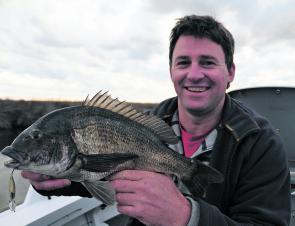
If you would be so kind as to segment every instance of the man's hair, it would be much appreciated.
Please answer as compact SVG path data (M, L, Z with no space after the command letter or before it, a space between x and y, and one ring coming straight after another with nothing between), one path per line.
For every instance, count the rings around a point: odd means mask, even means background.
M169 59L170 68L172 64L172 57L173 53L176 43L180 36L184 35L185 36L193 36L197 38L207 38L220 45L222 48L225 55L225 62L229 70L233 64L234 44L234 40L232 34L220 23L210 16L203 16L192 15L186 16L178 19L176 24L172 30L170 36Z

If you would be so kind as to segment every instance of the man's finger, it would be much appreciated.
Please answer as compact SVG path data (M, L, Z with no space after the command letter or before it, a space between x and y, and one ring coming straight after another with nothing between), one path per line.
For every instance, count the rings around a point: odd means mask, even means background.
M50 179L50 176L44 175L37 173L36 173L29 171L22 171L21 174L22 177L29 180L34 181L42 181Z
M46 190L48 191L62 188L70 185L71 183L71 181L67 179L51 179L53 180L48 180L40 182L37 182L31 181L31 184L38 190Z
M147 175L151 174L155 173L154 172L139 170L124 170L122 171L121 171L112 175L109 179L110 180L115 180L119 179L124 180L128 180L137 181L142 179L146 177Z
M116 191L116 193L134 193L138 186L138 182L134 180L119 179L115 179L109 182L111 183L111 184Z

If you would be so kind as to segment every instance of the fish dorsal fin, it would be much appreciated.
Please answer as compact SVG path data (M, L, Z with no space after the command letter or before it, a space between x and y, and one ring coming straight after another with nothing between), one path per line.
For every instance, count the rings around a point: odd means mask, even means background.
M167 124L161 119L153 115L147 115L142 112L137 111L132 105L123 101L119 101L117 98L113 99L107 92L103 93L100 90L94 97L90 99L86 98L86 100L81 105L86 106L96 107L108 110L121 115L132 120L141 124L149 128L159 135L160 139L165 142L172 144L178 143L178 139L169 125Z

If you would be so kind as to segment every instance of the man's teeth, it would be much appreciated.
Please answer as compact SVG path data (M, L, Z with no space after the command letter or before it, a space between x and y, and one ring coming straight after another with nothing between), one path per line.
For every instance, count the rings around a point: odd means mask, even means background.
M202 92L207 90L207 88L203 87L188 87L187 90L194 92Z

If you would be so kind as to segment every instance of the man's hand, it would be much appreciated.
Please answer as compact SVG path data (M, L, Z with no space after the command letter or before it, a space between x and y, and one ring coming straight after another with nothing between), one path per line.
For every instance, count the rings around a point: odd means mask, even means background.
M48 191L57 189L65 187L70 185L71 183L71 181L67 179L53 179L46 175L36 173L29 171L22 171L21 173L22 177L29 180L32 186L33 186L38 190L46 190Z
M191 206L189 202L176 187L172 179L168 176L159 173L135 170L125 170L113 175L110 180L112 185L116 191L116 199L118 203L118 210L120 213L128 215L137 219L143 223L150 226L186 226L189 220L191 212Z

